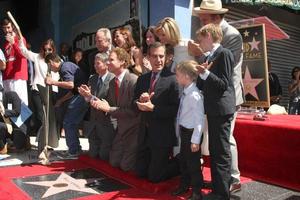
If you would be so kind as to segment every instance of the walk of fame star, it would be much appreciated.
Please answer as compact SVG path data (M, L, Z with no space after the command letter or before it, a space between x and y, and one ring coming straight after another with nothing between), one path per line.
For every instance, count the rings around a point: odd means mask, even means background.
M259 51L259 49L258 45L260 42L261 41L256 41L255 38L254 36L252 42L247 42L250 44L251 48L250 52L251 51L255 49L258 51Z
M255 87L261 83L264 79L258 78L252 78L248 68L248 66L246 66L244 79L243 80L244 87L245 93L245 95L250 94L258 100L259 100Z
M100 194L100 195L107 192L118 191L131 188L130 186L123 183L110 177L105 176L104 174L92 168L86 168L67 172L63 172L52 174L47 174L35 176L23 177L14 179L14 183L21 189L27 193L31 198L33 200L38 200L42 199L49 200L64 199L64 200L77 198L91 195Z
M43 186L49 187L45 193L43 194L42 198L45 198L68 190L72 190L94 194L99 194L98 192L90 188L86 188L85 185L87 182L87 180L83 179L76 179L63 172L64 173L61 173L57 179L53 181L41 181L27 182L23 182L26 184L30 184L34 185Z

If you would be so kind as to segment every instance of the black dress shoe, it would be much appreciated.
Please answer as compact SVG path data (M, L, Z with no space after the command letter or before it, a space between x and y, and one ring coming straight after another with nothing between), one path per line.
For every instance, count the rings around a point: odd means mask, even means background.
M187 199L190 200L202 200L202 195L199 193L194 193L193 191L192 195Z
M179 187L175 190L171 192L172 197L173 196L176 196L184 194L184 193L188 192L189 187L184 186L186 187L181 186Z

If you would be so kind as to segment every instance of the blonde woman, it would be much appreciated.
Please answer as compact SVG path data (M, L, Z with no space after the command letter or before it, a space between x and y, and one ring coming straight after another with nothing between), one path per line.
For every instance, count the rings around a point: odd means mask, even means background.
M176 64L186 60L193 60L193 57L189 56L188 53L187 46L187 42L186 42L181 38L180 31L179 27L175 19L174 19L170 17L165 17L167 18L162 19L157 25L155 29L155 33L158 37L161 43L165 44L166 46L170 46L167 48L173 48L174 50L174 57L171 55L166 54L168 55L166 56L172 58L169 62L169 66L171 67L171 71L175 73L175 70Z

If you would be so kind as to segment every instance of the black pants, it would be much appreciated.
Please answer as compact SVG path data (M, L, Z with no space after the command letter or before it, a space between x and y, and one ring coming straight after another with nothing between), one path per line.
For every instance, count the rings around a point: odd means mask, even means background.
M32 129L33 130L29 131L35 135L37 135L36 134L42 125L43 121L43 105L41 97L39 92L35 90L31 90L31 103L30 107L32 110L33 116L32 114L32 119L31 119L33 123Z
M147 178L150 181L155 183L158 182L163 181L176 176L179 175L180 171L179 163L177 159L169 156L172 154L173 147L160 147L147 145L146 139L144 144L139 143L139 149L137 155L136 172L139 177Z
M208 122L209 144L209 148L211 163L211 169L213 192L223 197L224 200L229 200L229 190L231 178L231 157L230 144L229 140L231 127L231 122L233 118L233 114L222 116L213 116L207 115Z
M199 193L203 185L203 176L201 172L200 166L201 166L200 160L201 156L201 148L200 150L196 152L192 152L191 149L191 138L193 133L193 129L187 129L183 127L180 126L180 133L181 141L180 154L179 158L180 162L181 178L180 187L187 187L191 185L194 193Z
M1 122L0 123L0 150L3 149L3 148L6 143L7 138L11 138L15 147L18 149L21 149L25 147L26 139L27 136L24 133L21 129L14 129L11 135L7 132L7 129L5 123Z

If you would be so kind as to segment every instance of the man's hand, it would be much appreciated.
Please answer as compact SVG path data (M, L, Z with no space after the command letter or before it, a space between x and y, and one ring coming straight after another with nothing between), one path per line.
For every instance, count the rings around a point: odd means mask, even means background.
M90 87L86 86L88 85L82 84L79 88L78 86L78 91L80 95L86 98L90 98L92 96Z
M142 93L139 99L139 102L144 103L150 101L152 97L154 94L154 93L153 91L150 95L148 92L143 92L145 93Z
M55 81L56 80L51 79L53 78L49 76L46 76L45 81L46 84L49 85L54 85Z
M12 45L13 45L15 41L14 40L14 35L12 34L7 34L5 37L6 41L10 43Z
M199 65L196 66L198 71L198 74L202 74L206 71L204 70L209 70L211 67L213 63L212 61L209 65L208 62L204 62L206 63L201 63L203 64Z
M152 112L154 108L154 106L150 100L146 102L136 102L139 109L139 110L147 112Z
M199 151L200 147L200 146L201 145L192 143L191 146L191 150L192 152L196 152Z
M110 106L108 102L104 99L101 100L97 98L92 98L94 99L91 99L90 103L92 107L96 108L94 109L102 110L104 112L109 112L110 108Z
M203 51L200 46L200 45L195 42L192 40L191 39L188 43L188 51L189 55L194 56L199 56L203 55Z

